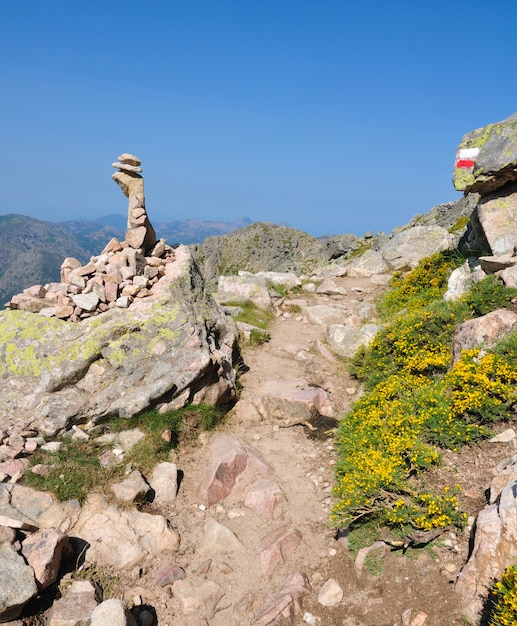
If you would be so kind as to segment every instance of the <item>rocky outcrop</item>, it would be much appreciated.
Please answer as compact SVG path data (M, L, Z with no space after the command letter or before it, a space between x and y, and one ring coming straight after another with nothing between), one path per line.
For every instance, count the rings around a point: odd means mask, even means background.
M465 236L462 241L462 250L479 256L487 253L496 255L512 253L517 243L516 231L517 219L517 188L514 182L517 178L517 113L507 119L470 132L465 135L457 150L453 174L453 182L456 190L466 192L465 200L475 206Z
M20 421L42 433L53 434L66 428L73 422L99 421L108 416L118 415L129 417L151 406L166 406L177 398L181 398L181 406L188 402L217 404L229 400L234 394L235 373L232 367L232 356L235 337L223 313L205 289L204 282L186 246L175 250L174 262L166 263L164 276L152 286L148 297L136 299L128 309L114 308L97 317L84 318L79 324L67 324L60 320L22 311L5 311L0 314L0 374L3 379L0 395L2 427L8 432Z
M453 182L456 190L467 192L476 191L484 195L501 187L510 181L517 180L517 112L503 121L490 124L467 133L463 138L457 150L453 175Z

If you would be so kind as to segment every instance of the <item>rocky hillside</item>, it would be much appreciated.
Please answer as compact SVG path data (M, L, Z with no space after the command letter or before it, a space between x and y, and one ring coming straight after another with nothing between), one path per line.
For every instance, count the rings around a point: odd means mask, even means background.
M216 284L218 276L236 274L240 271L256 272L267 271L306 273L327 261L326 244L302 231L268 223L256 223L222 237L210 237L201 244L191 246L195 258L207 282L211 285Z
M91 254L90 249L67 229L60 225L42 221L16 214L0 215L0 304L2 305L9 300L12 295L31 285L39 283L43 284L52 281L59 281L60 267L64 257L73 256L85 262Z

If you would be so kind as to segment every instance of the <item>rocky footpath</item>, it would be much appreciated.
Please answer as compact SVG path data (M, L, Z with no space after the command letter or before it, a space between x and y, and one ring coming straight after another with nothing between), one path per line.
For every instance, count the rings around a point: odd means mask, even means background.
M384 542L359 552L354 560L348 550L346 536L336 535L328 526L335 461L331 430L361 391L328 346L329 329L336 326L356 330L376 323L374 303L389 275L367 278L315 275L301 284L296 294L285 298L270 288L268 305L276 312L268 343L257 348L242 346L247 370L241 376L242 391L238 402L216 432L202 434L196 444L183 444L145 477L128 467L127 476L104 494L92 493L81 507L75 502L58 503L48 494L37 493L20 483L21 470L8 475L9 462L23 460L38 446L56 447L60 441L49 442L16 432L4 437L0 453L9 458L0 467L6 481L0 485L0 526L4 528L0 592L4 620L30 614L31 598L47 595L53 599L44 614L47 624L104 624L100 617L122 624L213 626L289 624L368 626L399 624L414 626L462 625L462 598L451 587L468 556L469 533L446 532L433 560L426 551L412 559L396 556ZM443 471L469 467L467 509L474 515L483 505L483 490L516 439L511 433L475 452L479 459L452 454L445 457ZM90 441L99 449L99 463L120 463L143 434L133 429L114 436L85 427L71 430L70 436ZM78 567L88 576L89 568L112 575L118 581L105 600L96 584L65 573ZM372 574L366 566L370 555L380 555L385 573ZM239 289L247 277L250 288L265 277L243 276ZM268 277L289 284L293 276L275 274ZM509 469L498 480L500 484L515 477ZM463 331L457 340L465 345L470 335Z
M347 625L460 626L466 617L477 622L491 580L516 558L516 434L511 427L476 448L444 453L443 466L428 473L431 482L451 473L466 486L462 505L470 514L471 527L462 532L446 530L433 555L421 551L414 560L394 552L383 539L351 555L346 529L336 534L328 526L335 463L332 430L361 391L342 363L370 341L379 327L374 303L395 270L405 271L436 251L459 247L472 253L468 262L451 276L447 297L454 299L487 273L496 273L507 285L515 285L514 161L506 162L514 144L507 140L504 164L486 165L482 147L513 134L513 119L465 137L455 163L455 182L468 193L459 203L441 206L388 235L325 243L331 262L306 254L303 272L250 271L219 278L215 304L187 248L170 249L155 237L145 209L139 161L132 155L120 155L115 179L129 199L127 239L93 260L76 293L60 293L74 302L73 324L48 313L13 310L0 314L1 423L0 480L0 620L29 624L41 619L51 626L111 623L144 626L241 626ZM101 420L114 415L129 417L153 405L165 411L192 402L223 402L235 395L234 338L240 334L243 356L238 400L216 432L201 435L196 443L185 441L146 476L131 468L124 459L143 435L137 429L103 434ZM95 445L100 465L126 464L126 476L104 493L91 492L84 502L57 502L50 494L36 492L23 484L24 472L45 472L45 465L29 469L29 457L37 449L58 450L63 435ZM454 351L494 342L517 327L517 315L511 311L497 311L457 328ZM232 320L232 315L247 299L274 313L269 342L256 349L244 343L255 330ZM117 298L102 302L113 266L118 266ZM98 296L97 307L87 312L71 296ZM63 267L63 283L72 286L84 268ZM102 594L93 574L108 581ZM124 294L131 298L126 309L116 303ZM125 288L146 290L141 295L122 293ZM153 282L140 286L134 282L139 275ZM47 289L29 298L46 301Z

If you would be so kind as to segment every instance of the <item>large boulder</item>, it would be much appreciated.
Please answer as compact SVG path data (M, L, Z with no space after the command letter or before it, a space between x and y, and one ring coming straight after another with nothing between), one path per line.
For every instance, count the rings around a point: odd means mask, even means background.
M465 322L459 325L456 329L453 340L453 354L454 362L457 362L460 357L463 350L467 350L478 347L490 348L502 338L512 332L517 326L517 313L506 309L497 309L485 315Z
M0 427L7 431L16 424L30 425L40 432L53 435L67 428L72 422L97 421L109 416L130 417L149 407L170 401L179 396L186 402L190 401L219 403L229 400L234 395L235 381L232 359L235 336L222 311L205 289L204 281L187 248L181 245L176 251L174 262L168 264L165 275L153 286L149 297L137 300L127 309L112 309L98 316L73 324L23 311L0 311L0 376L3 380L0 390Z
M484 195L498 189L508 182L517 180L517 112L506 119L469 132L463 138L457 150L453 176L453 182L456 189L464 192L476 191Z
M382 256L384 260L392 269L397 270L415 268L421 259L432 255L438 252L454 248L457 242L455 237L444 228L435 225L423 226L418 225L413 227L405 229L393 236L381 249Z

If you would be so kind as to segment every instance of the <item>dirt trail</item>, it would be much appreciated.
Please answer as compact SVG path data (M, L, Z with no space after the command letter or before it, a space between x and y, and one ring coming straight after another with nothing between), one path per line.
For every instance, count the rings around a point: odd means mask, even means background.
M318 355L317 341L324 342L326 327L306 322L297 307L304 304L324 304L344 309L352 316L366 302L373 302L382 289L366 279L339 278L335 281L347 295L304 294L283 305L283 313L271 325L269 342L257 347L244 347L242 356L247 369L240 379L242 387L239 403L215 432L204 434L194 446L186 444L178 450L175 460L184 476L175 505L164 512L182 536L180 551L174 556L174 562L184 567L192 584L201 586L208 581L216 582L225 593L208 622L210 626L242 626L252 624L263 602L280 588L285 577L296 571L305 571L313 589L303 600L303 613L295 618L295 625L310 623L325 626L392 626L412 623L402 620L402 614L411 610L411 620L421 611L428 615L424 626L458 626L464 623L458 610L452 583L468 554L468 533L446 533L436 550L395 554L386 549L378 553L377 572L356 574L351 554L328 525L336 459L330 431L315 438L313 431L303 424L288 426L278 421L263 419L250 408L271 381L301 379L327 390L337 419L341 418L360 392L357 382L350 378L342 361ZM255 448L272 467L268 478L276 482L285 496L276 519L269 519L243 506L244 489L257 476L246 472L228 497L206 511L196 494L210 458L209 444L223 433ZM504 450L481 446L458 455L446 455L444 463L431 480L456 472L458 483L464 477L471 485L464 504L470 513L476 513L483 504L482 494L490 478L490 471L499 461ZM164 561L149 566L127 585L126 596L128 600L138 595L155 608L159 626L188 625L190 618L184 618L178 598L168 588L160 590L153 583L157 573L168 564ZM283 523L289 524L301 534L301 542L291 557L266 577L261 572L260 540ZM241 548L212 554L200 549L209 517L231 529L241 543ZM318 601L318 594L325 581L334 578L344 591L343 599L335 607L324 607Z

